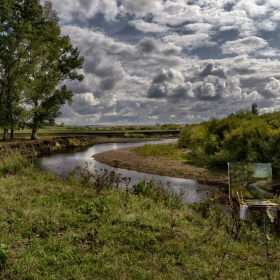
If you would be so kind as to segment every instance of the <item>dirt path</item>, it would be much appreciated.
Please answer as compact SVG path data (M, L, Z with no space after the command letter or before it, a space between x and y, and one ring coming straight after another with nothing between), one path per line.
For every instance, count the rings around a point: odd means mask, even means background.
M116 167L152 174L159 175L168 176L180 178L191 179L211 185L220 185L225 186L229 183L226 175L221 173L216 172L212 172L204 168L196 167L191 165L185 164L176 160L168 159L161 157L143 156L139 155L135 152L133 147L129 148L124 148L100 153L93 156L96 160L102 163L107 164L111 166Z

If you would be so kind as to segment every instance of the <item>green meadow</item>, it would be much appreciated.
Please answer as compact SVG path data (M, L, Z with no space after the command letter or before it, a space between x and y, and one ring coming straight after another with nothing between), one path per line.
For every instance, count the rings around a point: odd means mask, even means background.
M1 229L0 242L0 279L7 279L200 279L266 279L262 226L257 215L252 213L248 222L239 222L239 227L235 228L228 252L219 273L219 270L232 221L231 211L223 211L220 202L226 200L221 193L212 191L209 197L205 201L185 207L180 203L180 194L176 194L161 184L143 181L133 187L129 185L129 178L123 178L113 170L106 171L104 175L79 167L74 169L67 179L60 179L36 169L33 164L16 152L9 155L3 155L0 164L0 200L1 206L0 225ZM269 243L270 262L269 269L271 279L279 279L279 237L274 224L268 224L268 233L272 239ZM120 182L124 183L128 188L120 188Z

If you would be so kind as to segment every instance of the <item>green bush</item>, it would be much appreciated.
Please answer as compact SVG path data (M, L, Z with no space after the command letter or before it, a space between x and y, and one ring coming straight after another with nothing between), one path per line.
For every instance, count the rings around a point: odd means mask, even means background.
M220 120L213 118L208 122L204 122L200 124L189 125L181 130L178 144L183 147L192 149L194 153L204 157L205 161L212 166L227 169L227 162L268 162L272 163L274 177L280 175L280 164L279 160L280 152L279 153L280 146L279 142L280 138L280 112L260 116L255 115L249 110L241 110Z
M67 141L67 146L70 147L78 147L78 144L76 140L74 139L68 138Z

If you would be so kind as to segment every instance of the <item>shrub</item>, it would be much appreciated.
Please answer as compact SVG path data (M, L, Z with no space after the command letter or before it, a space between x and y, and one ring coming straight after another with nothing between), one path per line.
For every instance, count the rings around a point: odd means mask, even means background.
M67 146L70 147L78 147L78 144L76 140L74 139L68 138L67 141Z

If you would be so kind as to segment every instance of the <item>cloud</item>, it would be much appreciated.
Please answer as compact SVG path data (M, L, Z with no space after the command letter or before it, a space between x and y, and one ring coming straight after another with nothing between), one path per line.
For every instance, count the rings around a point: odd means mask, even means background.
M154 23L147 22L143 20L139 20L140 19L136 20L130 21L128 23L133 26L138 30L145 33L155 33L164 32L168 30L169 29L165 26L164 26Z
M208 34L202 33L196 33L198 34L182 35L174 34L163 37L162 40L167 43L172 43L181 47L186 48L190 50L203 46L213 46L216 44L215 43L210 41L210 37Z
M65 82L75 95L73 107L64 106L62 111L65 124L72 119L77 123L94 122L104 123L109 122L119 123L140 122L196 122L207 120L211 116L222 117L239 109L248 107L257 99L260 112L265 112L266 108L277 108L280 81L279 40L280 1L274 0L259 1L255 0L224 0L210 1L200 0L192 1L174 0L170 1L158 0L101 0L79 0L75 1L65 0L53 0L54 8L58 11L62 33L69 35L74 46L79 48L81 55L85 56L84 71L85 78L83 82Z
M140 40L136 47L137 52L140 54L147 54L158 51L158 49L157 44L155 39L153 38L144 37L144 38Z
M276 79L273 77L271 77L270 80L270 82L265 85L265 89L271 93L275 96L280 96L280 81Z
M209 75L218 76L221 78L226 78L227 76L225 68L220 67L216 68L214 62L209 62L202 70L200 73L201 78L202 77L205 77Z
M174 83L178 83L183 82L184 79L182 74L181 72L171 68L168 70L163 69L159 72L160 73L156 75L153 80L153 83L162 83L166 81L172 82Z
M268 43L263 39L255 36L252 36L244 38L233 41L229 41L222 45L222 50L224 54L242 54L251 53L263 48L267 46Z

